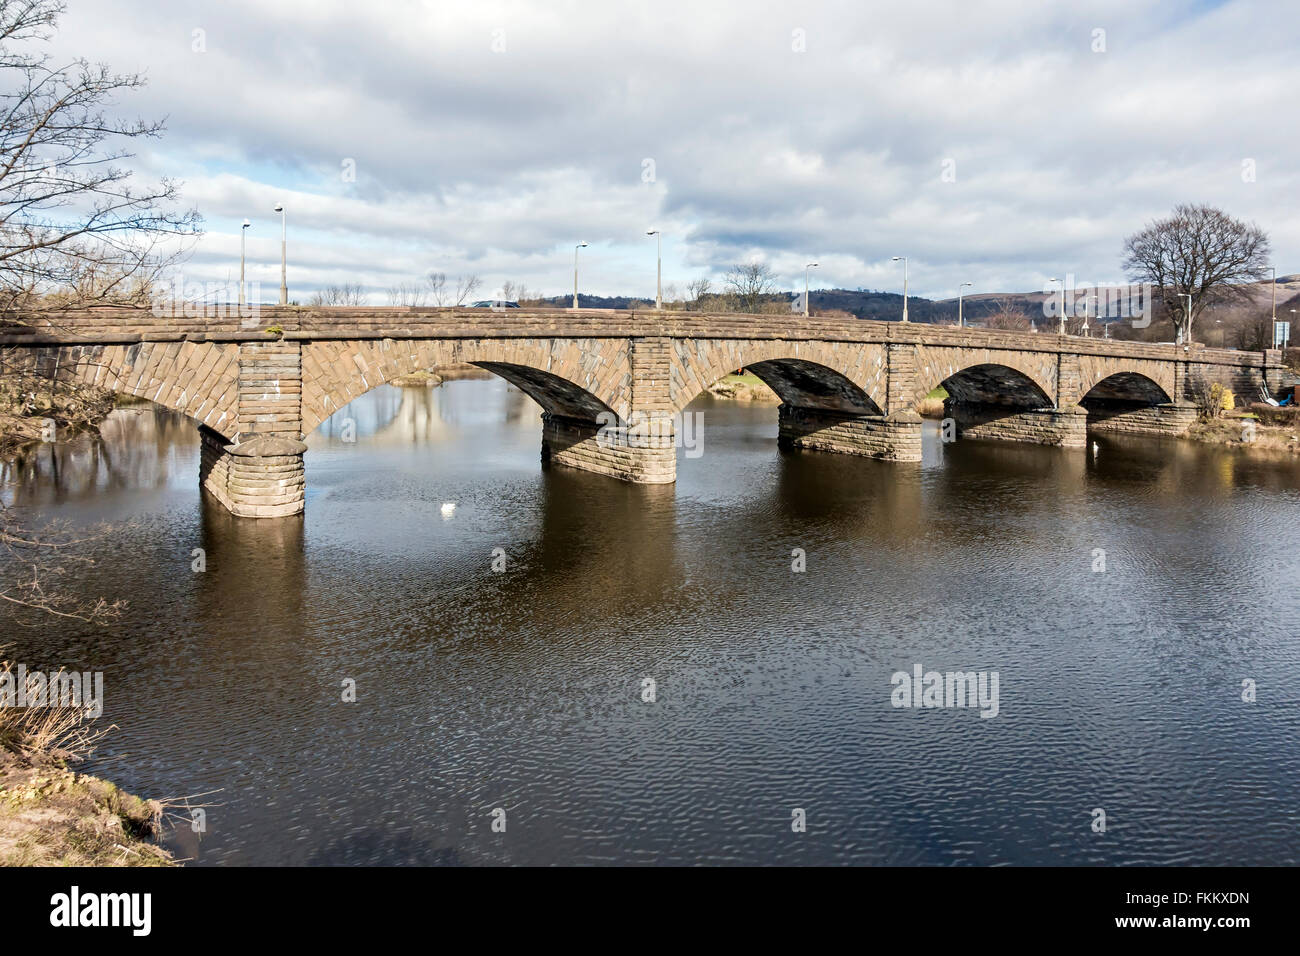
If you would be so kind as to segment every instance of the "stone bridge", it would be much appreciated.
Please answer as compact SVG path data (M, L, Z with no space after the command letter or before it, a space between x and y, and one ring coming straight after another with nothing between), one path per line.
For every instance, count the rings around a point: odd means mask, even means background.
M674 417L717 379L741 367L755 373L780 396L780 444L913 463L921 458L921 420L914 406L938 385L947 389L946 413L965 436L1083 447L1088 428L1166 435L1180 434L1195 419L1194 395L1216 381L1253 398L1262 386L1276 394L1284 381L1280 355L928 325L783 316L633 311L261 307L248 316L187 315L180 304L173 310L106 308L56 314L25 314L0 320L0 345L7 360L61 381L89 384L151 400L195 419L202 435L201 484L237 516L270 517L298 514L304 502L304 437L352 399L396 377L445 365L470 362L516 384L543 408L542 459L636 482L675 481Z

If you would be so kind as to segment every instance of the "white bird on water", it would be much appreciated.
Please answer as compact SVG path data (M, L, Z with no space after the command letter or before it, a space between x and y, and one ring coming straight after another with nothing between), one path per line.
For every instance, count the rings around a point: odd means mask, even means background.
M453 502L446 502L441 505L441 514L444 519L450 518L454 513L457 505Z

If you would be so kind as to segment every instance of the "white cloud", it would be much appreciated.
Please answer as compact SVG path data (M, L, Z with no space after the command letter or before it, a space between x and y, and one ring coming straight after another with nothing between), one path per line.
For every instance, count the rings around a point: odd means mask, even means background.
M1300 232L1288 218L1298 184L1292 94L1300 85L1296 20L1287 2L1164 3L1105 0L1080 13L1065 5L910 3L906 5L660 2L642 6L602 3L231 2L220 4L72 0L58 42L60 51L150 73L150 87L121 108L145 116L168 115L168 135L140 161L142 172L177 174L211 227L187 271L218 280L238 269L238 221L251 217L250 271L278 284L276 200L290 209L291 284L296 295L328 282L360 281L375 289L430 271L477 272L494 288L507 278L556 295L570 290L573 242L585 238L584 289L600 293L653 293L653 251L642 233L653 224L665 230L665 279L681 281L760 251L794 284L808 258L818 258L820 284L877 287L898 285L890 255L907 254L917 295L951 295L964 280L980 291L1034 287L1047 274L1118 276L1122 237L1181 201L1208 201L1258 222L1273 234L1280 272L1300 272ZM1257 182L1242 182L1241 162L1256 162ZM1097 28L1106 30L1106 53L1091 51ZM344 159L356 160L356 182L341 177ZM641 181L646 158L654 160L655 183ZM945 159L955 162L955 182L941 180ZM803 30L805 53L791 49L795 29ZM194 30L201 30L207 52L193 53Z

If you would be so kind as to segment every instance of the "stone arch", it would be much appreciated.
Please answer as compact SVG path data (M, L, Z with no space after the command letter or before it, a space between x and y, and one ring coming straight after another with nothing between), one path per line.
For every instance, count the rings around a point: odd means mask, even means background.
M310 434L319 424L355 398L390 380L424 369L464 363L477 365L512 382L551 414L567 418L594 421L601 414L619 414L627 409L631 375L623 339L545 339L435 340L385 339L304 342L302 352L302 434Z
M13 349L13 359L41 376L58 377L59 382L91 386L144 399L181 413L232 441L238 432L238 398L239 346L235 343L177 341L173 342L144 342L116 345L84 345Z
M1041 384L1022 371L1005 365L989 363L980 363L963 368L939 382L949 394L949 401L964 405L1005 406L1024 409L1039 409L1049 407L1053 404L1050 394Z
M740 367L753 372L778 394L786 405L858 415L883 415L887 378L883 346L876 344L813 341L676 339L670 359L670 398L673 414L679 413L709 386Z
M1112 374L1091 385L1083 394L1079 404L1086 405L1092 402L1126 402L1145 405L1155 405L1168 403L1173 399L1162 385L1142 373L1131 371L1120 371Z
M1159 388L1165 396L1163 401L1167 402L1176 400L1175 375L1175 362L1159 361L1102 356L1082 355L1080 359L1080 396L1086 396L1105 381L1121 374L1144 379Z
M1056 384L1057 358L1055 353L918 345L916 359L916 386L912 397L913 403L920 401L941 384L973 369L981 370L973 376L983 381L990 390L985 391L987 398L958 400L994 404L1021 404L1020 400L1030 393L1025 384L1032 384L1040 401L1039 407L1056 405ZM998 398L994 387L1001 380L1013 391L1007 395L1017 400L1010 402Z

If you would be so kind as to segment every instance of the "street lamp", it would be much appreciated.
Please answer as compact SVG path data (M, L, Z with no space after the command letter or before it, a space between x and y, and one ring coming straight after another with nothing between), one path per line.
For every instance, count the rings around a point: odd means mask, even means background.
M963 309L962 288L972 286L972 282L964 282L959 284L959 328L964 326Z
M573 296L573 308L577 310L579 306L578 291L578 249L589 246L586 241L581 241L575 247L574 287Z
M902 321L908 323L907 284L907 257L901 256L894 256L891 261L902 261L904 270L903 308Z
M803 313L806 318L810 315L809 304L809 270L814 267L818 267L819 263L815 262L805 264L805 293L803 307Z
M277 203L273 211L281 213L282 223L282 249L281 278L279 304L283 306L288 305L286 262L287 264L287 229L285 208L282 203Z
M1275 323L1277 321L1276 314L1276 267L1272 266L1272 319Z
M1054 277L1048 279L1048 283L1057 282L1061 282L1061 306L1059 326L1059 334L1066 335L1065 300L1065 284L1064 280Z
M1192 294L1178 294L1178 297L1187 299L1187 308L1185 317L1184 344L1188 349L1192 343L1191 335L1192 329Z
M657 240L657 277L656 310L662 310L662 243L661 231L657 230L647 230L646 236L655 236Z
M251 226L251 222L246 218L243 222L241 228L241 246L240 277L238 295L238 305L243 306L246 300L245 295L245 270L246 248L246 230Z

